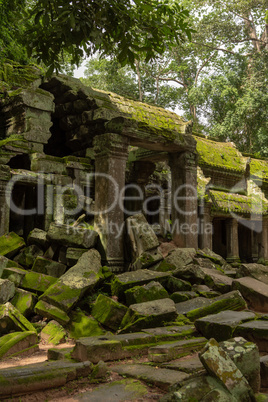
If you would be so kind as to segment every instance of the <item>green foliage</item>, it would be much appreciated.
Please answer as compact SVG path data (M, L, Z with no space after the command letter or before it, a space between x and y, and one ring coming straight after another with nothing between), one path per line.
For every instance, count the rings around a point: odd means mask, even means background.
M28 34L29 38L28 45L31 52L36 55L37 59L50 66L50 73L54 68L59 69L61 52L65 51L72 56L72 62L77 64L84 55L91 55L98 50L106 54L114 54L122 65L127 63L134 64L134 60L139 58L142 53L148 62L158 54L163 54L167 46L182 40L185 34L190 38L191 30L186 21L187 13L177 2L170 3L166 0L161 1L155 0L115 0L89 1L79 0L68 2L61 0L50 2L46 0L38 0L33 4L31 15L34 19L34 26L29 26Z

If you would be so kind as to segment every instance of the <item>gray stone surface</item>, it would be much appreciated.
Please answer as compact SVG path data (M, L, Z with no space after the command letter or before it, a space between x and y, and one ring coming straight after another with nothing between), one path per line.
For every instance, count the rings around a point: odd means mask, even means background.
M159 299L167 298L170 296L169 295L165 288L158 282L153 281L141 286L137 286L132 288L125 291L126 304L128 305L150 301L156 300Z
M171 251L165 259L166 262L175 266L177 270L182 269L187 265L193 262L193 259L197 251L193 248L176 248L175 250Z
M193 357L189 357L174 361L171 361L167 363L163 363L162 362L161 367L175 370L184 372L188 374L193 374L197 373L206 372L203 365L200 360L198 356Z
M200 352L200 359L202 363L210 375L218 379L223 386L239 401L244 402L250 402L254 397L253 392L247 381L241 372L234 363L225 351L220 347L218 343L215 339L211 339L207 344L202 352Z
M257 311L264 312L268 312L268 285L256 279L249 277L242 277L244 278L233 280L233 288L239 290L248 303L249 307Z
M219 271L212 269L202 268L203 271L205 275L204 283L212 289L221 292L219 293L224 293L228 292L232 290L232 287L233 279L227 276Z
M241 336L248 340L248 341L255 342L258 346L259 350L263 352L268 352L268 321L264 320L253 320L255 321L246 322L237 326L234 332L235 337L236 336Z
M33 244L38 246L44 249L47 249L49 245L49 243L47 237L47 232L41 229L37 228L34 228L30 233L27 238L27 244L29 245Z
M237 271L238 276L245 277L251 277L264 283L268 285L268 267L264 265L255 263L245 264L245 263L240 265L239 269Z
M10 300L14 295L15 293L15 284L9 280L7 279L1 279L0 277L0 304L3 304Z
M75 247L90 248L94 247L97 241L98 237L98 233L92 230L70 226L71 225L65 225L61 224L51 223L47 235L49 240L56 243L69 247Z
M265 355L260 357L260 364L261 382L261 387L264 388L268 388L268 355Z
M36 332L35 328L33 326L10 302L7 302L7 303L0 305L0 336L11 332L18 331L31 331Z
M38 337L35 331L25 331L23 332L14 332L5 335L0 338L0 358L5 359L9 357L16 357L29 356L39 350L38 345Z
M207 339L203 337L199 337L187 340L183 340L175 342L171 342L166 344L162 344L158 346L154 346L149 349L148 359L153 362L164 362L172 360L194 352L198 351L203 348L207 341Z
M92 309L91 313L94 318L99 322L105 326L115 331L119 329L123 318L127 311L127 307L120 303L104 295L100 294L97 298Z
M65 273L66 269L66 265L61 263L57 261L49 260L51 259L41 257L37 257L34 262L32 269L33 271L41 273L58 278Z
M213 314L196 320L195 325L196 329L201 333L208 339L212 337L219 341L223 341L233 337L234 329L240 324L247 321L253 320L257 317L253 312L245 311L230 311L226 310L228 311L223 311L217 314Z

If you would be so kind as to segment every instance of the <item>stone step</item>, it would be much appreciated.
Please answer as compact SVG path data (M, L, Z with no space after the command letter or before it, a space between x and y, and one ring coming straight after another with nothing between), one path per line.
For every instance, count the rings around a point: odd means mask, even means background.
M158 368L141 364L124 364L120 365L112 366L112 370L116 372L121 375L124 375L128 377L132 377L137 378L146 382L154 385L166 391L170 388L169 387L180 383L189 377L189 375L185 373L167 369L162 368Z
M79 363L66 360L59 361L38 363L22 366L0 369L0 397L11 397L18 394L28 394L35 391L58 387L65 385L68 381L87 376L91 373L93 364L90 362Z
M179 371L184 372L188 374L195 374L200 373L198 374L205 372L205 370L198 356L189 356L186 358L161 364L161 368L165 368Z
M203 348L207 341L207 339L203 337L199 337L201 338L196 338L188 340L183 340L175 342L172 342L149 348L148 360L155 362L163 362L173 360L199 350Z

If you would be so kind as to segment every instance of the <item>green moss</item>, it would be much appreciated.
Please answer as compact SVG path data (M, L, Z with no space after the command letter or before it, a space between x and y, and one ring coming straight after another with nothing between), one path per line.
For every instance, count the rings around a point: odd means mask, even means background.
M34 336L29 346L30 347L37 344L38 340L37 336L35 331L27 331L23 332L18 332L12 333L5 335L0 338L0 358L1 358L6 355L11 348L20 342L32 335ZM17 354L19 354L23 351L20 351L16 353ZM11 355L14 356L16 354ZM26 350L25 348L24 351Z
M63 342L67 335L66 331L64 329L61 325L54 321L50 321L43 329L41 332L41 337L45 339L47 342L52 344L57 345L62 342Z
M49 287L57 281L57 278L48 275L42 274L32 271L27 273L26 273L22 281L21 286L26 289L33 290L37 292L45 292L47 289Z
M70 320L69 316L62 310L59 308L43 301L44 300L39 300L35 307L35 312L45 317L54 319L63 325L67 325Z
M14 252L19 251L24 245L25 247L25 242L23 238L19 236L15 233L11 232L7 234L0 237L0 255L6 256L7 255L12 252Z
M73 312L70 317L71 319L70 323L68 326L68 330L72 338L77 339L81 337L94 336L104 335L105 331L101 329L97 321L92 317L88 316L82 312Z
M255 159L253 158L251 159L250 168L250 174L254 177L256 177L262 181L268 182L268 160Z

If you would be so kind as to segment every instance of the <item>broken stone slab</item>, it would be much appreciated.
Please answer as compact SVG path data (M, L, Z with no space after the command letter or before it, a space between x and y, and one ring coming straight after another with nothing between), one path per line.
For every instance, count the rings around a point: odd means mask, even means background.
M157 342L161 342L168 341L178 340L191 337L197 337L198 335L197 331L196 331L194 326L190 325L168 325L164 327L148 328L141 331L148 334L151 334L155 336ZM127 334L125 335L129 335L131 334Z
M140 303L159 299L167 298L169 297L168 293L164 287L158 282L152 281L145 285L141 286L136 286L132 288L125 291L125 297L127 306L128 305Z
M144 215L142 214L136 214L131 216L126 219L126 228L128 249L129 249L131 261L136 261L144 252L152 250L157 249L159 245L159 242L152 228L148 223Z
M122 359L131 355L128 351L124 350L120 341L116 339L108 339L110 337L102 336L100 337L92 337L80 338L76 340L76 344L73 351L71 355L73 359L80 361L90 361L95 364L100 360L106 361Z
M0 305L0 335L3 335L9 333L13 331L31 331L36 332L35 328L33 326L10 302L7 302L7 303Z
M71 359L71 354L73 351L74 347L59 348L55 347L53 348L48 349L47 354L47 359L50 360L62 360Z
M28 317L33 313L34 307L37 302L37 295L33 294L32 292L26 291L22 289L17 288L14 296L10 301L15 308L17 308L22 315L27 318Z
M21 284L25 275L30 271L28 271L23 269L16 266L14 267L8 267L4 268L2 275L2 276L3 279L7 279L13 282L17 287L21 286Z
M204 336L209 339L211 337L215 338L218 341L224 341L229 339L233 337L235 328L239 325L247 321L255 320L256 316L253 312L245 311L230 311L226 310L228 311L223 311L217 314L213 314L196 320L195 325L196 329Z
M192 322L197 319L211 314L215 314L221 311L228 310L242 310L248 307L240 292L238 291L233 291L209 300L209 303L191 310L185 314ZM180 307L179 303L176 306L177 312ZM188 301L184 304L189 303ZM196 298L192 300L197 300Z
M226 265L226 262L223 257L218 254L207 248L203 248L205 249L199 250L195 254L199 257L203 258L207 258L217 265L222 265L220 266Z
M169 387L175 384L179 384L190 376L188 374L167 369L162 369L148 366L141 364L124 364L120 365L113 366L113 370L119 374L124 376L137 378L143 381L156 386L166 391L167 391Z
M171 294L170 297L176 304L182 302L198 297L198 295L196 292L192 291L178 291Z
M82 255L75 266L71 268L63 275L51 286L44 292L40 299L54 305L67 312L80 300L86 291L93 290L102 279L101 274L101 257L97 250L91 249Z
M55 261L42 257L37 257L34 262L33 266L32 267L32 271L33 271L47 275L57 278L58 278L64 274L66 270L66 265L63 264L59 262Z
M22 280L19 286L26 290L34 291L40 294L44 292L52 285L57 281L57 278L47 275L39 273L32 271L27 271Z
M70 402L79 401L89 401L93 402L108 401L124 401L139 400L145 398L148 394L148 390L146 386L141 382L135 379L122 379L124 380L114 381L107 384L101 385L89 392L84 392L75 396L70 399ZM65 402L69 401L67 398Z
M42 300L39 300L37 304L35 306L34 311L38 314L39 314L43 317L56 320L58 322L63 325L65 325L69 323L70 319L66 312L57 307L46 302Z
M185 358L175 361L171 361L167 363L163 363L162 362L161 367L175 370L184 372L188 374L198 374L202 373L202 374L206 372L203 365L200 360L198 356L189 356L186 360Z
M87 251L89 250L81 248L76 248L68 247L66 252L66 256L67 264L70 268L71 267L76 264L80 257Z
M196 250L193 248L175 248L177 249L171 251L165 259L165 263L172 264L177 270L182 269L189 264L191 264L196 253Z
M165 279L171 275L170 272L157 272L145 269L142 270L127 272L115 276L111 284L111 289L112 295L115 295L119 297L119 299L124 300L124 292L127 290L136 286L141 286L146 284L152 281L156 281L162 283Z
M260 360L259 351L257 346L254 342L249 342L241 337L236 337L219 343L220 346L229 356L241 372L248 382L254 393L258 393L260 388Z
M186 316L190 311L195 311L196 309L208 306L212 303L211 302L209 299L202 297L198 297L182 302L176 303L176 309L178 313L178 314L182 314Z
M227 276L219 271L211 269L203 268L202 269L205 275L204 282L208 287L221 293L226 293L231 291L232 287L233 279Z
M210 402L214 401L227 402L238 402L236 398L231 395L226 388L221 385L218 380L206 374L205 374L188 379L183 382L182 387L175 391L171 392L160 399L161 402L167 402L182 401L186 402L195 401Z
M33 265L36 258L43 255L43 252L41 248L36 245L31 245L22 249L19 253L14 259L15 262L24 267L29 268Z
M255 399L253 391L245 378L241 372L229 356L220 346L216 340L212 338L206 345L203 351L200 352L199 356L202 363L210 375L214 377L219 380L222 385L239 401L244 402L249 402Z
M204 272L198 265L190 263L191 264L185 265L187 266L177 268L173 271L172 275L176 277L177 278L182 279L191 283L192 284L199 284L203 283L205 278L205 274Z
M177 291L190 291L191 289L192 288L190 283L182 279L177 278L172 275L168 276L163 282L163 284L168 291L169 293L173 293Z
M96 231L79 227L74 227L69 225L53 223L50 224L49 229L47 235L49 240L58 244L69 247L79 247L88 249L93 248L96 244L98 238L98 234Z
M158 346L154 346L149 349L148 360L154 362L165 362L176 359L194 352L201 350L207 342L207 339L203 337L195 338L196 339L183 340L175 342L171 342L167 344L163 344Z
M14 257L20 250L22 248L26 246L24 239L13 232L4 235L0 237L0 255L10 258Z
M249 277L244 277L244 278L233 280L233 289L238 289L241 293L247 302L250 308L254 309L255 311L264 312L268 312L268 285L259 281L259 280Z
M35 331L25 331L23 332L15 332L5 335L0 338L0 359L4 359L8 357L29 356L39 350L38 345L38 337Z
M68 328L69 335L73 338L76 339L83 337L98 336L102 335L106 333L99 325L98 321L94 318L90 316L87 315L81 311L72 311L70 314L70 321L67 328Z
M7 279L1 279L0 277L0 304L3 304L10 300L14 295L15 293L15 284L9 280Z
M148 268L160 262L163 258L162 254L157 249L154 250L144 251L135 261L131 266L131 270L136 270Z
M238 270L237 271L237 278L244 277L251 277L264 283L268 285L268 267L264 265L255 263L250 263L248 264L242 264L240 265Z
M176 309L175 304L172 300L167 298L168 299L163 299L130 305L128 310L123 319L121 324L122 332L132 332L138 331L145 328L157 327L166 323L175 321L178 315Z
M221 293L213 290L211 289L206 285L201 285L202 284L198 285L193 285L193 291L197 292L199 296L203 297L212 298L216 297L221 295Z
M124 316L128 310L126 306L102 294L99 294L93 306L91 314L96 320L105 326L115 331L119 329Z
M0 255L0 277L2 277L3 271L5 268L13 266L18 266L16 265L18 264L13 261L5 257Z
M30 245L35 245L45 250L49 247L49 242L47 238L47 232L43 230L38 228L34 228L29 234L27 238L27 244Z
M0 397L9 397L9 398L18 394L22 395L41 390L63 386L69 381L74 380L80 377L87 377L92 371L92 362L80 362L78 363L65 360L56 361L37 363L23 366L13 367L0 370Z
M67 332L66 331L57 321L53 320L52 320L43 328L40 334L41 340L46 343L50 344L57 345L64 342L67 336Z
M248 340L257 344L260 351L263 352L268 352L268 321L264 320L253 320L255 321L246 322L237 326L234 332L234 336L241 336Z

